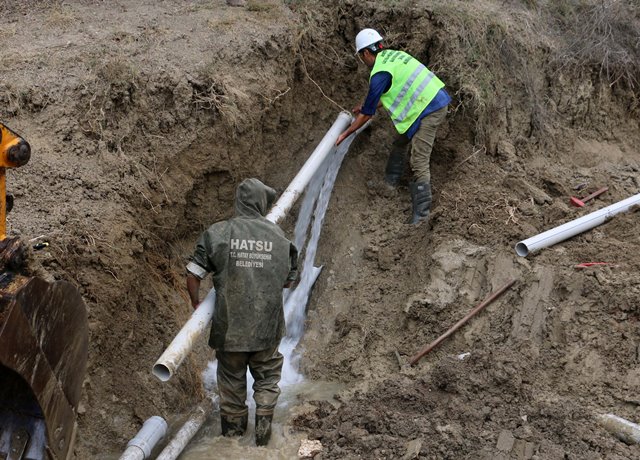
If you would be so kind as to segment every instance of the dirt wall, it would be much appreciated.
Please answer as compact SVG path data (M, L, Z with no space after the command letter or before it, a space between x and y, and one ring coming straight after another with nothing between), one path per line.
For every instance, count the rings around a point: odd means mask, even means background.
M325 443L327 458L365 457L394 458L404 455L409 441L420 440L419 453L423 458L537 457L542 458L632 458L632 449L601 433L592 415L603 411L638 419L633 388L638 386L637 327L637 212L526 260L516 258L511 248L518 240L585 212L566 205L576 186L609 185L604 205L638 192L638 98L625 74L605 74L598 59L559 60L575 43L567 39L578 10L569 8L561 17L546 3L442 2L251 2L246 8L228 8L222 0L190 2L17 2L4 18L0 37L11 53L3 54L0 81L0 116L29 139L35 154L27 167L10 172L9 187L18 197L9 221L12 234L49 240L51 249L33 254L34 268L46 277L71 280L79 287L89 308L91 334L90 361L80 413L79 459L120 450L149 415L172 416L187 409L200 395L199 372L207 357L204 346L187 361L172 383L162 385L151 376L150 367L190 313L183 288L183 265L198 234L213 221L230 216L235 183L254 175L282 191L342 108L352 108L366 93L366 71L352 55L352 40L360 27L377 26L390 43L419 57L443 78L455 99L447 122L440 128L432 161L434 204L430 225L415 228L404 225L410 203L405 185L392 193L379 185L393 128L383 115L353 146L339 177L323 236L320 258L326 269L314 295L304 345L304 369L310 377L352 383L339 408L320 403L318 411L296 422ZM513 290L414 369L399 369L395 351L405 360L510 277L519 279ZM596 260L615 261L615 266L577 272L574 263ZM469 350L472 356L461 362L450 357ZM637 26L636 8L625 19Z

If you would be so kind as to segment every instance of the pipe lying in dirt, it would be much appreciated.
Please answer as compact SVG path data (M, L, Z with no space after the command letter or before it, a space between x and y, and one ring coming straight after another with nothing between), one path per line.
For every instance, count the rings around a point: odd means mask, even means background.
M523 257L536 250L553 245L604 223L618 213L625 212L635 205L640 205L640 193L631 197L589 214L517 243L515 247L516 254Z
M640 444L640 425L636 424L625 419L612 414L600 415L599 420L606 430L615 435L619 439L628 444Z
M272 222L277 223L282 219L301 195L315 173L327 157L334 149L336 140L352 121L351 115L346 112L341 112L327 133L285 191L274 205L266 218ZM188 321L154 365L152 371L154 375L164 382L171 378L193 347L196 339L206 330L212 317L215 303L215 290L212 289L205 300L199 306Z
M160 440L162 440L166 434L167 428L167 422L161 417L157 416L153 416L146 420L142 427L133 439L127 444L127 448L122 455L119 460L144 460L150 458L152 450Z
M204 423L206 421L208 409L208 403L203 403L205 404L198 405L185 423L176 434L170 442L162 451L155 460L175 460L182 452L186 446L195 435Z
M444 340L451 335L471 318L500 296L516 282L516 280L511 280L498 290L492 294L480 304L472 310L463 318L438 338L425 347L410 359L409 364L413 366L424 356L430 352Z

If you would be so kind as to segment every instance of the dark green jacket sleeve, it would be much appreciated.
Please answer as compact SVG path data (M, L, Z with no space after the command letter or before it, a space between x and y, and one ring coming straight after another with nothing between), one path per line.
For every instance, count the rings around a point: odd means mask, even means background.
M298 277L298 251L294 244L290 242L290 270L286 281L297 281Z
M211 245L211 240L209 231L204 231L200 237L196 245L193 256L190 258L190 262L187 266L187 271L191 273L200 279L203 279L208 273L215 272L215 268L209 256Z

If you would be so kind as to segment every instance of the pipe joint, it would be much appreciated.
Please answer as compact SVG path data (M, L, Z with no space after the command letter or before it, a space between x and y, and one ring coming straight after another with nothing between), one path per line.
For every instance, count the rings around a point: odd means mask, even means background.
M120 460L128 460L137 459L144 460L150 458L152 451L156 444L162 440L166 434L168 427L166 421L161 417L157 416L153 416L146 420L143 426L133 439L128 442L126 452L121 456Z

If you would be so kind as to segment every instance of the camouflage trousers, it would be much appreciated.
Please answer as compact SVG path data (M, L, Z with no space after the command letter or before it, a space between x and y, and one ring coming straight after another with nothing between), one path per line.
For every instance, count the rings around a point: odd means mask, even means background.
M236 417L245 415L249 412L246 404L247 394L247 378L246 373L248 368L254 379L253 389L256 406L256 415L272 415L274 411L280 392L279 384L283 363L283 357L277 346L266 350L254 352L227 352L216 350L216 356L218 360L217 375L217 380L220 399L220 412L221 416Z

